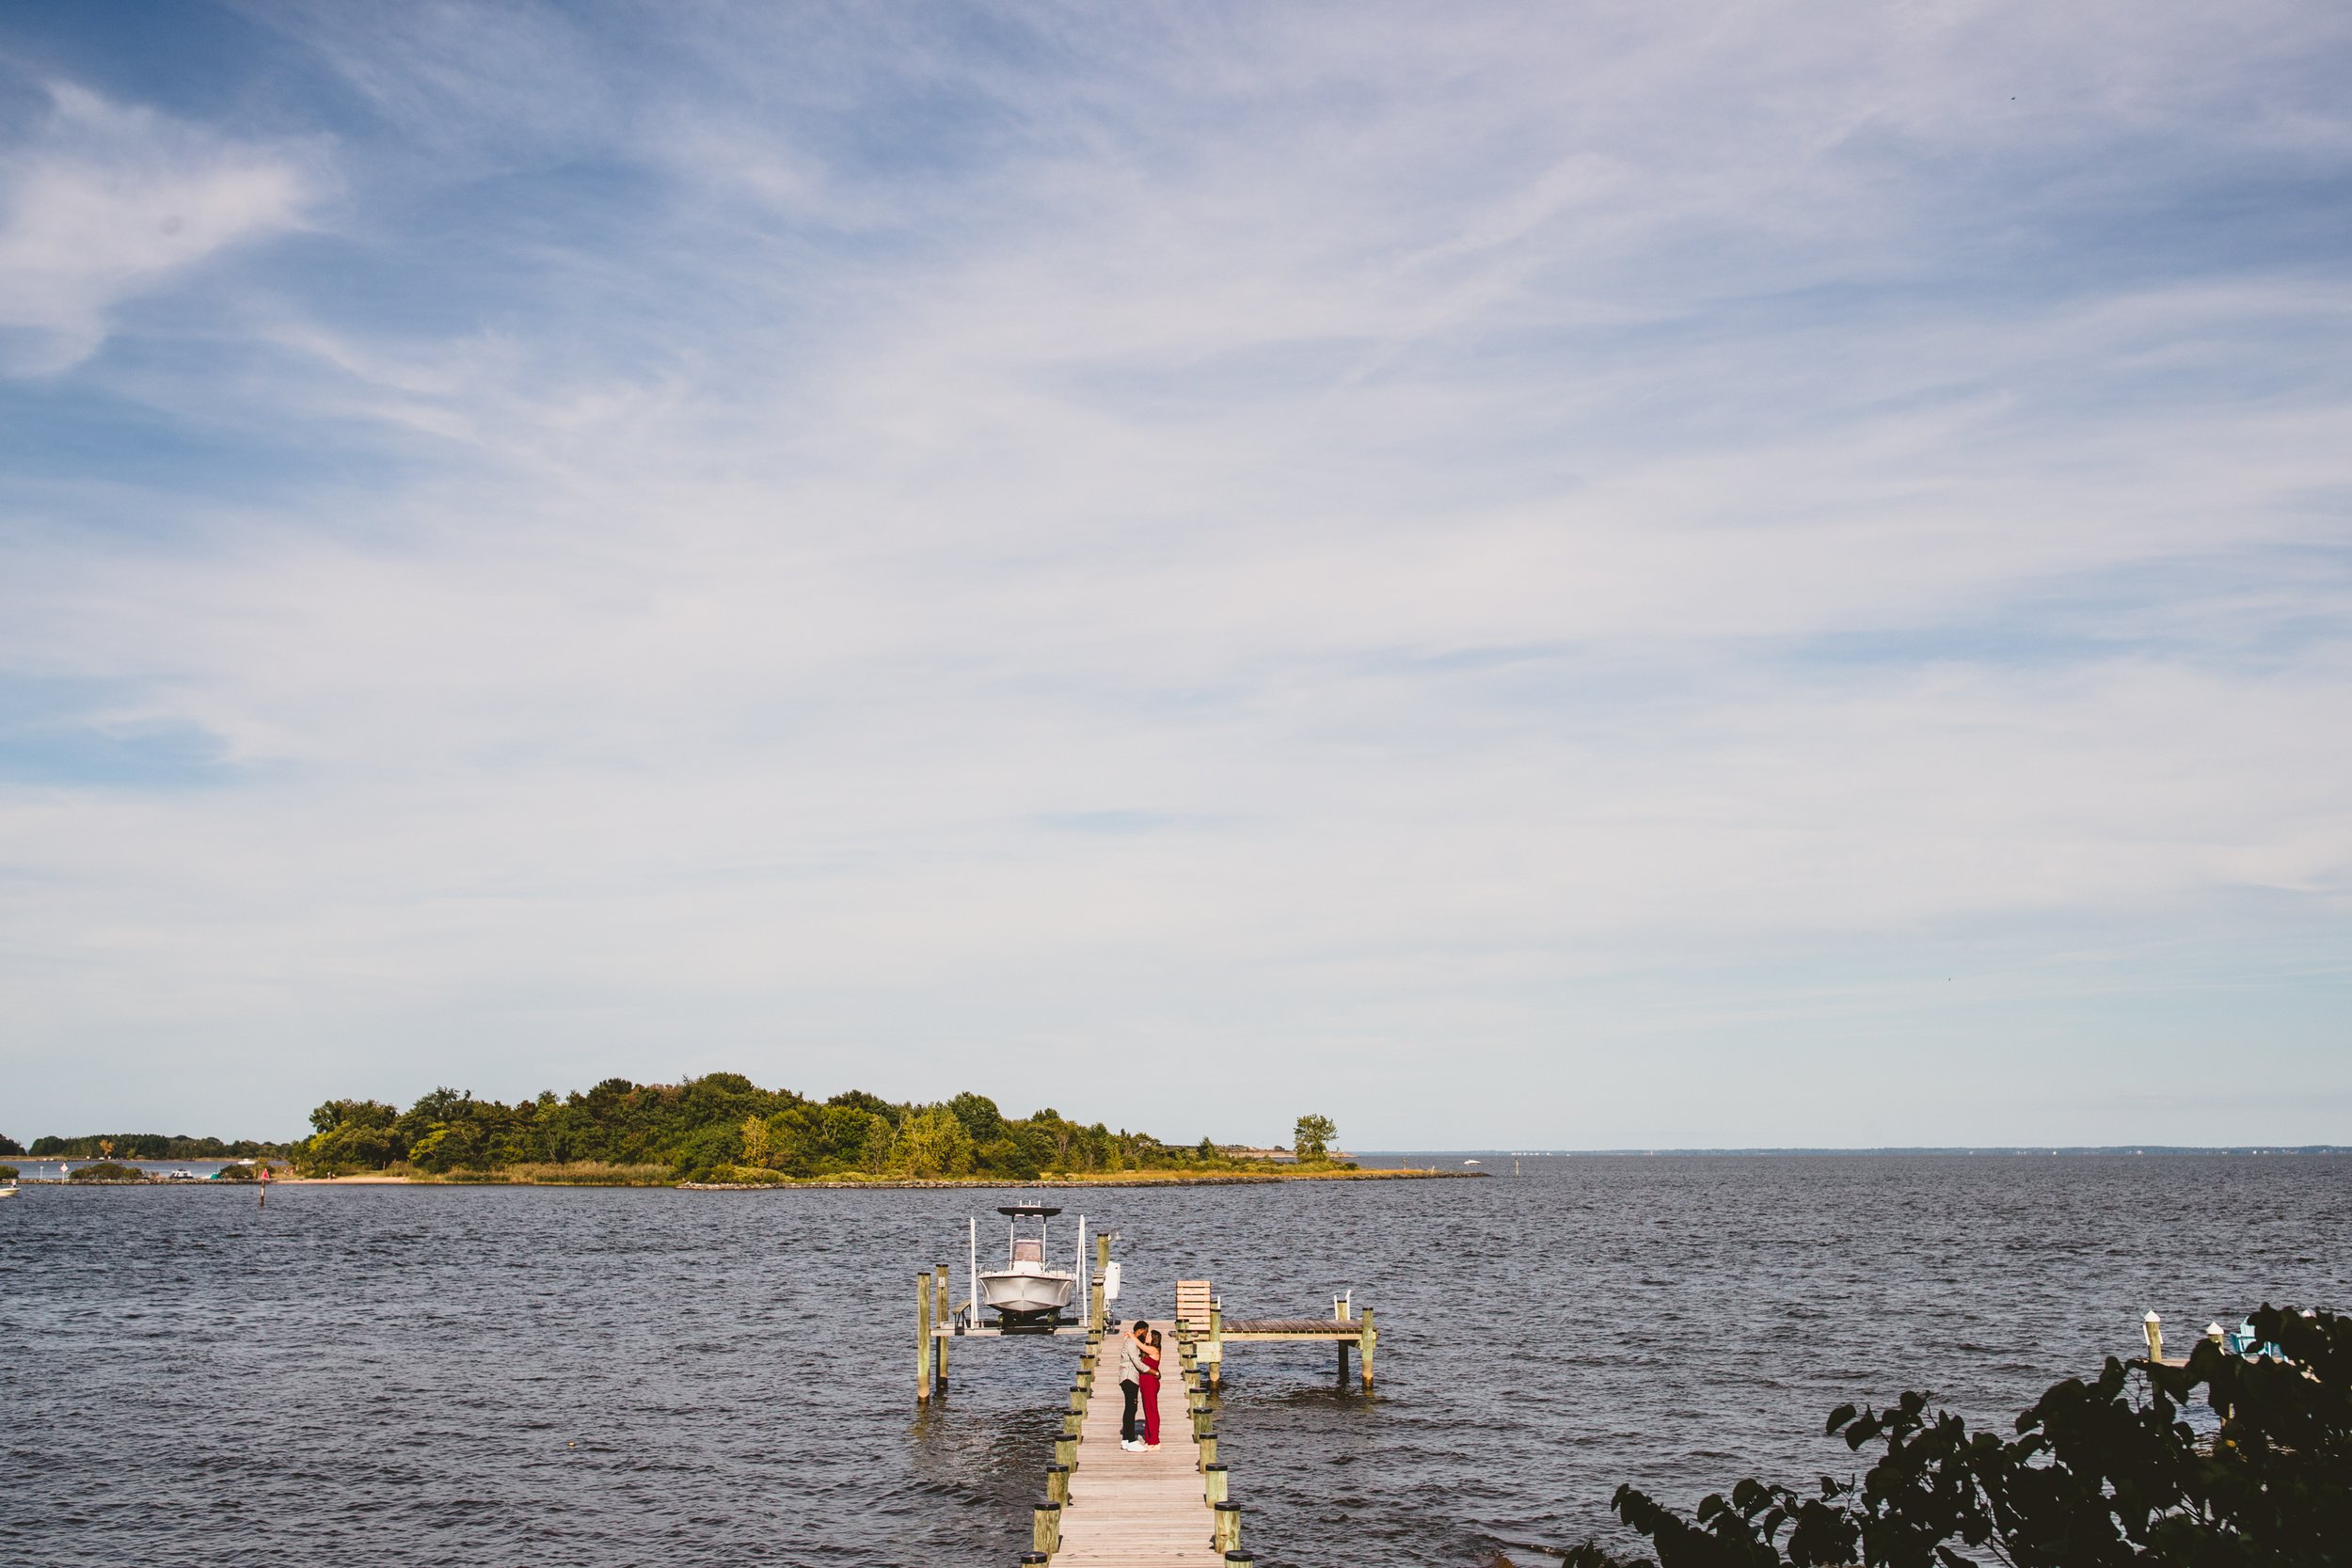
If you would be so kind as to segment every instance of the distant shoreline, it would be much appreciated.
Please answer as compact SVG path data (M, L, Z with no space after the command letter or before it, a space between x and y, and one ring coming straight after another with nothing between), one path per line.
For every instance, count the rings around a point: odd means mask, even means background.
M508 1180L488 1176L423 1177L374 1174L325 1178L280 1178L269 1185L397 1185L502 1187L579 1186L667 1188L676 1190L727 1192L890 1189L998 1189L1263 1185L1307 1181L1482 1179L1491 1172L1428 1167L1394 1167L1349 1170L1284 1170L1220 1172L1171 1172L1137 1171L1023 1179L986 1177L851 1180L814 1178L768 1182L730 1182Z
M1025 1180L980 1177L859 1180L810 1179L771 1183L677 1183L681 1190L712 1191L773 1191L823 1189L909 1188L1050 1189L1236 1185L1313 1181L1475 1179L1492 1174L1482 1170L1438 1169L1430 1166L1378 1169L1199 1173L1136 1171Z

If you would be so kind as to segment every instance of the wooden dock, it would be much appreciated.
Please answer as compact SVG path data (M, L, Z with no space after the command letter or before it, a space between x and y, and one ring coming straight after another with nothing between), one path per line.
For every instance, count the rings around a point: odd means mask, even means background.
M1069 1501L1061 1516L1058 1549L1052 1560L1068 1568L1209 1568L1226 1560L1211 1544L1215 1520L1207 1501L1199 1444L1195 1439L1173 1322L1158 1322L1166 1351L1159 1393L1161 1444L1157 1451L1128 1452L1119 1447L1123 1398L1115 1377L1114 1340L1106 1340L1104 1363L1083 1414L1078 1467L1069 1481Z
M1226 1342L1305 1342L1334 1345L1344 1382L1351 1350L1360 1357L1361 1386L1370 1394L1376 1333L1370 1309L1355 1314L1351 1296L1335 1298L1333 1317L1226 1321L1209 1280L1179 1280L1175 1317L1152 1322L1166 1342L1159 1396L1161 1441L1156 1450L1128 1452L1120 1444L1124 1400L1117 1376L1117 1337L1109 1332L1106 1296L1114 1231L1096 1235L1083 1323L1008 1332L981 1325L974 1296L952 1302L947 1264L916 1275L916 1378L918 1404L946 1390L955 1340L1085 1338L1042 1497L1033 1507L1031 1549L1021 1558L1023 1564L1144 1568L1252 1568L1255 1559L1243 1547L1241 1510L1219 1457L1215 1415Z
M1335 1298L1331 1319L1286 1319L1226 1320L1209 1280L1179 1280L1177 1286L1179 1324L1197 1345L1198 1361L1212 1390L1221 1386L1226 1345L1230 1342L1296 1342L1327 1343L1336 1346L1340 1376L1344 1382L1351 1350L1359 1356L1362 1389L1369 1395L1374 1386L1374 1357L1377 1337L1370 1308L1357 1318L1350 1296Z

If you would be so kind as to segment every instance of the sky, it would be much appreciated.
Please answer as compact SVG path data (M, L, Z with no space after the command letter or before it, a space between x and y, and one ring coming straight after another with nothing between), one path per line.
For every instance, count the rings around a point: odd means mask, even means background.
M1311 1110L1361 1148L2352 1142L2352 10L2313 3L1334 5L206 4L0 6L0 1132L294 1135L326 1097L532 1093L734 1069L766 1085L934 1101L962 1089L1180 1139L1277 1140Z

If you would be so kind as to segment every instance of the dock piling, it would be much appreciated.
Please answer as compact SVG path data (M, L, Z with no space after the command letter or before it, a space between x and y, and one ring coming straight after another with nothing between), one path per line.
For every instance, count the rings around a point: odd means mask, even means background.
M2161 1318L2151 1308L2142 1321L2148 1351L2148 1359L2153 1363L2161 1363L2162 1357Z
M932 1393L935 1338L932 1332L932 1275L927 1270L916 1275L917 1352L917 1366L916 1370L918 1404L928 1404Z
M934 1324L943 1327L948 1326L952 1322L951 1294L948 1265L943 1262L934 1265ZM943 1391L948 1382L949 1363L949 1345L948 1338L934 1335L936 1342L935 1382Z
M1058 1549L1061 1505L1049 1497L1033 1504L1033 1528L1032 1550L1045 1554L1048 1559Z
M1212 1544L1214 1549L1228 1554L1241 1550L1241 1505L1230 1498L1215 1504L1215 1520Z
M1106 1303L1104 1293L1104 1282L1110 1259L1111 1237L1099 1231L1095 1238L1095 1256L1089 1282L1089 1326L1099 1335L1104 1327L1106 1321Z

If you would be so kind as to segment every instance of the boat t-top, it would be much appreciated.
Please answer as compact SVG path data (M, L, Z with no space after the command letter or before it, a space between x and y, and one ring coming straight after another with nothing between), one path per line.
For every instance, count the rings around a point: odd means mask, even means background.
M1032 1203L1000 1207L997 1212L1009 1218L1009 1258L1004 1267L984 1272L975 1269L979 1305L997 1315L997 1326L1007 1331L1053 1329L1063 1322L1060 1315L1070 1304L1076 1286L1077 1273L1050 1266L1047 1260L1047 1221L1061 1212L1061 1209ZM1036 1235L1022 1235L1023 1223L1031 1220L1038 1222ZM1083 1235L1073 1257L1083 1254Z

